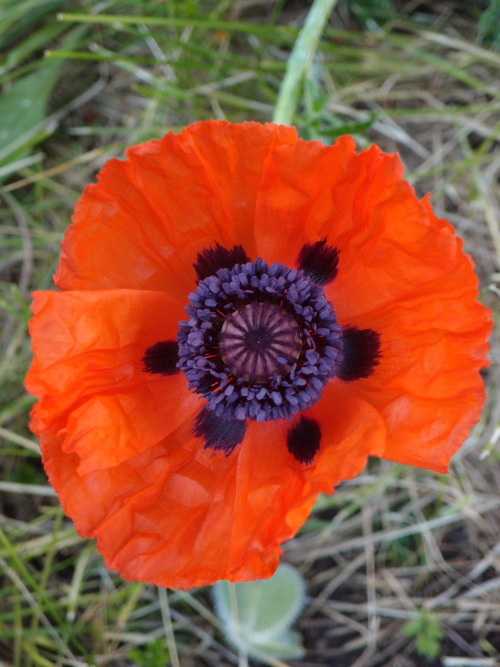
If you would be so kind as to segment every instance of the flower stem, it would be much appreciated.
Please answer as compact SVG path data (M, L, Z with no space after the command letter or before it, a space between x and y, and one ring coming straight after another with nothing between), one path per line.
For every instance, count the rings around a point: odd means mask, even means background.
M276 105L273 116L273 122L290 126L296 109L300 85L309 70L321 36L327 21L338 0L315 0L302 27L288 59L285 75L280 88Z
M164 628L166 637L166 641L172 667L182 667L179 659L170 611L168 599L168 593L166 589L162 587L158 587L159 600Z

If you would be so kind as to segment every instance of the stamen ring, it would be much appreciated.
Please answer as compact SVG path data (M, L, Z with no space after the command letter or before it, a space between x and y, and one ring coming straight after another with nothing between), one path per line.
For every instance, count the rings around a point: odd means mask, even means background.
M208 409L223 419L263 421L274 419L290 419L293 415L310 407L320 399L324 385L335 375L342 358L342 334L331 303L326 299L323 288L307 277L302 270L290 269L284 265L276 263L269 265L261 258L255 261L220 269L213 275L200 280L196 291L190 294L190 304L186 308L190 320L180 322L178 335L179 353L178 367L185 373L191 389L205 397Z

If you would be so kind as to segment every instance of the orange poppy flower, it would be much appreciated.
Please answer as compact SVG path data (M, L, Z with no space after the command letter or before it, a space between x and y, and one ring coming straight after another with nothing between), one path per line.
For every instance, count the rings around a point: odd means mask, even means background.
M478 369L485 366L491 313L477 301L477 281L470 261L449 223L434 216L428 198L419 201L403 177L401 161L374 146L357 154L352 137L342 137L331 147L298 139L294 128L266 124L208 121L128 149L125 161L111 160L102 168L97 184L86 187L63 243L55 282L60 291L35 292L31 327L34 355L26 386L39 399L32 413L32 430L40 438L44 466L79 534L96 538L107 565L127 578L181 589L225 579L235 581L269 577L278 565L281 543L296 534L320 492L331 493L336 484L361 472L369 455L443 472L479 415L485 396Z

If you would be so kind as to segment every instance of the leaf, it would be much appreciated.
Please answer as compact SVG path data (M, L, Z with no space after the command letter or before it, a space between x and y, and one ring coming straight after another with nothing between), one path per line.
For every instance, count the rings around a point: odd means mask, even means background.
M13 173L22 165L31 164L30 154L33 147L55 131L58 125L58 116L57 112L46 118L46 107L53 89L58 80L61 68L64 63L63 59L51 60L46 59L41 61L34 71L16 78L15 73L8 73L11 80L0 97L0 180ZM48 37L56 35L59 31L53 31L49 25L42 27L35 33L29 37L30 44L26 43L28 38L9 51L15 64L23 55L28 55L37 44L40 36ZM87 29L78 28L72 30L64 36L63 43L69 47L74 46Z
M0 97L0 117L2 121L2 128L0 132L0 166L12 160L24 157L43 130L41 124L45 116L45 108L52 88L56 81L62 62L54 61L46 61L39 70L15 80L7 91Z
M282 564L273 577L267 580L234 584L222 581L214 585L213 589L216 612L224 624L227 637L242 653L256 655L262 659L263 655L288 658L299 657L303 654L298 635L287 631L300 612L304 604L305 592L304 582L300 574L290 566Z
M478 24L478 32L477 41L481 44L490 44L493 50L500 51L500 36L498 28L500 21L500 0L490 0L487 7L482 14Z
M12 48L17 48L22 42L26 38L30 39L37 31L46 15L54 14L62 3L62 0L24 0L24 2L17 0L0 0L0 49L6 56L6 63L10 62Z
M141 647L138 647L131 650L128 655L138 665L146 667L163 667L169 663L170 655L163 638L159 637L152 642Z
M424 657L432 659L439 655L440 647L440 639L443 635L443 631L440 625L437 617L426 609L421 609L416 616L404 624L402 631L406 636L415 638L416 642L415 647L418 653Z
M347 4L353 16L358 23L369 30L374 30L393 18L396 14L394 6L391 0L348 0Z
M300 659L304 657L305 653L304 649L302 645L300 635L294 632L287 632L271 640L256 643L248 653L252 653L258 657L263 656L278 657L284 659Z

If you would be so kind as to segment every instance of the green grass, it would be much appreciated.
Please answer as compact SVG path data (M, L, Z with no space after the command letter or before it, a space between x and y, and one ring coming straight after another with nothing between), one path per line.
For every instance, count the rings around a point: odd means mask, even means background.
M50 489L39 460L38 447L27 426L31 401L21 384L31 358L27 330L31 290L50 288L61 241L77 198L107 158L121 155L125 147L206 118L268 121L273 117L289 58L310 4L302 2L237 3L228 0L122 1L0 0L0 664L27 667L58 665L177 665L195 666L239 664L235 649L227 645L208 590L164 593L151 586L126 582L104 568L92 542L79 539ZM308 587L308 604L297 625L308 651L304 664L376 667L387 665L475 665L495 665L500 647L500 514L498 344L494 341L491 367L486 376L490 399L483 417L446 478L374 460L359 478L342 485L334 496L322 499L300 535L286 546L286 560L303 571ZM494 28L499 2L440 1L420 3L339 0L301 82L290 117L303 136L329 142L342 133L353 133L361 147L375 140L384 150L401 152L410 179L420 196L430 190L437 214L452 220L476 263L484 302L497 311L500 294L500 226L499 182L500 108L498 32Z

